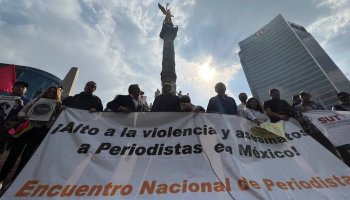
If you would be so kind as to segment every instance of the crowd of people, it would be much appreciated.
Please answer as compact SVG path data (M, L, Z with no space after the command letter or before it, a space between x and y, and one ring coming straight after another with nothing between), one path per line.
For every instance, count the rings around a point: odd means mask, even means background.
M105 110L100 98L93 94L97 88L97 84L93 81L87 82L82 92L73 96L66 97L61 101L61 95L64 88L60 87L50 87L42 94L37 98L30 100L25 95L28 87L28 83L21 81L17 81L14 85L12 93L6 95L18 97L13 108L7 116L8 117L0 122L1 129L0 144L1 154L6 148L10 151L0 172L0 182L3 183L6 179L14 166L18 158L22 157L12 180L18 175L45 137L52 125L54 121L65 107L87 110L90 112L100 112L104 111L113 112L122 112L126 113L133 112L199 112L216 113L232 115L237 115L247 119L258 125L265 122L276 122L293 118L297 119L303 128L308 134L334 154L342 159L346 164L350 166L350 161L348 153L348 148L344 146L336 148L326 137L303 116L303 112L310 110L322 110L326 109L318 103L312 100L309 92L302 91L297 95L292 96L292 105L280 98L279 90L274 88L269 90L269 94L272 99L266 101L261 105L258 99L253 97L248 99L247 93L240 93L238 97L241 103L237 105L234 99L226 94L226 86L220 82L215 85L216 96L210 98L206 110L201 106L193 105L188 95L177 96L172 93L172 88L171 84L163 84L162 89L162 93L155 97L153 104L150 107L145 100L142 92L137 84L130 85L128 89L129 94L123 95L118 95L111 101L107 103ZM3 132L7 131L6 122L15 121L19 123L25 120L27 112L35 102L42 98L56 100L56 106L52 116L48 122L38 121L31 121L31 129L25 132L18 137L9 139L5 137ZM350 101L349 94L345 92L339 92L337 95L338 104L333 106L332 110L345 111L350 111ZM7 188L3 186L3 190Z

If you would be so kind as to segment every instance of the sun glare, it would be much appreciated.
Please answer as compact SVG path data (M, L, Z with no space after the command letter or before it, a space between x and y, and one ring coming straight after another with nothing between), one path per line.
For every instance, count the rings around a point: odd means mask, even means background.
M200 79L205 80L203 81L208 81L212 80L215 74L215 69L210 67L209 68L209 63L206 63L202 65L199 68L199 75Z

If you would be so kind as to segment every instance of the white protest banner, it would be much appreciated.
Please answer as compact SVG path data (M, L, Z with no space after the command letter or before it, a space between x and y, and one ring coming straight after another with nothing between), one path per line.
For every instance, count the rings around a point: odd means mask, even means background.
M6 119L9 113L17 104L16 105L15 100L19 98L20 97L12 96L6 96L0 95L0 124L2 124Z
M26 114L29 120L38 121L49 121L56 107L56 105L57 101L55 100L43 98L41 98L33 104L30 109Z
M313 111L309 111L302 114L307 117L335 146L342 146L340 145L350 144L350 112L348 111L337 111L319 110L315 110Z
M350 169L304 132L295 120L284 122L285 138L260 138L249 133L246 126L247 120L236 116L202 113L105 113L93 113L67 108L60 116L41 145L22 172L4 195L5 199L126 199L196 200L217 199L223 200L242 199L299 199L348 199L350 195Z

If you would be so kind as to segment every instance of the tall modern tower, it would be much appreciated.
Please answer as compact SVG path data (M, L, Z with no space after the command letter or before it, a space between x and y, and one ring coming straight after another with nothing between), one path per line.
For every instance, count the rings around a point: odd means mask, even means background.
M172 93L176 95L176 82L177 76L175 70L175 60L174 41L177 35L178 27L179 26L174 26L171 19L173 16L168 8L168 3L166 7L167 8L165 8L158 3L158 6L165 16L160 34L160 38L163 39L163 58L162 62L161 81L163 86L166 82L172 85Z
M336 93L340 91L350 92L350 82L313 37L304 27L287 21L280 15L279 15L269 23L255 33L239 43L241 51L239 53L241 63L253 96L257 98L262 102L270 98L267 91L272 88L276 88L280 90L281 98L290 101L293 95L297 94L301 91L309 91L313 99L319 102L324 106L329 108L336 103Z

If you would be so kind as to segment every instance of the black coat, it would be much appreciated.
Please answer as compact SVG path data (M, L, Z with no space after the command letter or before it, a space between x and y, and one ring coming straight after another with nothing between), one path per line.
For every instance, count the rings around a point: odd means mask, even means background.
M134 103L134 102L131 96L129 95L118 95L115 99L108 103L107 104L107 109L109 109L115 112L119 112L118 109L121 106L126 107L133 112L138 112L143 111L143 106L140 101L139 104L139 105L136 109Z
M91 110L89 109L94 108L98 111L103 111L103 106L101 101L100 98L94 95L89 95L83 92L79 93L81 94L76 94L75 96L71 96L64 99L62 103L62 105L73 108L85 110Z
M177 96L170 94L162 94L158 96L154 100L151 111L154 112L179 112L180 110L180 98Z

